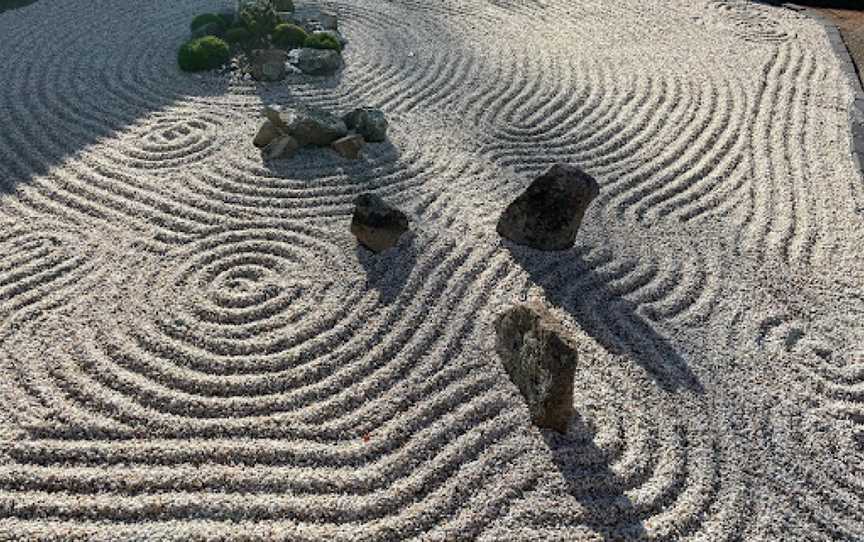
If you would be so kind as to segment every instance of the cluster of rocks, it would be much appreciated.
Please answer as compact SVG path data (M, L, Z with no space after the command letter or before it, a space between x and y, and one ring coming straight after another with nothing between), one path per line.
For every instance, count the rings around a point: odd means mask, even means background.
M538 300L508 307L495 318L496 350L507 374L526 402L532 422L538 427L566 433L575 411L573 403L574 378L578 359L578 351L574 341L560 321ZM560 164L554 166L538 178L504 210L498 222L498 233L514 242L543 250L562 250L572 246L587 208L599 193L599 185L590 175L575 167ZM407 215L373 194L362 194L356 200L350 229L361 245L377 253L382 252L394 246L409 227ZM352 119L355 127L366 120Z
M288 51L279 48L259 49L252 52L252 67L251 76L257 80L272 82L284 80L289 71L317 76L332 75L343 66L341 51L333 49L319 49L307 47L301 47ZM331 36L343 47L348 43L338 29L338 21L337 16L314 7L305 7L292 10L278 11L281 7L277 5L277 14L282 22L294 24L304 29L310 34L325 34Z
M345 158L353 160L358 159L365 144L385 141L387 136L388 122L383 112L372 108L360 108L349 112L341 118L320 108L308 107L295 107L281 110L271 107L266 107L264 113L266 120L259 130L253 141L254 145L262 150L263 157L267 160L290 157L301 147L329 147Z

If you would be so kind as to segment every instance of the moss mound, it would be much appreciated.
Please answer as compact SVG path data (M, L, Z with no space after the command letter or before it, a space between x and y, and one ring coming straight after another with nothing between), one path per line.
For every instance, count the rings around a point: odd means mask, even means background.
M341 45L338 39L326 33L316 33L308 36L304 43L304 47L318 49L330 49L338 51L341 51Z
M309 36L307 32L302 28L293 24L286 23L280 24L274 30L272 38L275 45L287 48L298 48L303 46Z
M188 41L182 45L178 53L178 64L182 70L191 72L215 69L228 61L230 57L230 49L227 43L221 39L211 36L208 36Z

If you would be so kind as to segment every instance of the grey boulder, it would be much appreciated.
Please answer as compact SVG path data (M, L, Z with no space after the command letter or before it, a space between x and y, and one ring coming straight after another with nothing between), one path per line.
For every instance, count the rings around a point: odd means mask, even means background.
M408 218L403 212L391 206L378 196L370 193L363 193L355 199L355 210L352 218L351 231L362 245L376 253L382 252L396 245L401 235L408 230Z
M306 74L311 75L331 75L338 71L342 66L342 56L338 51L327 49L301 48L293 51L292 61L293 65Z
M286 62L288 59L288 53L280 49L264 49L253 51L252 58L252 77L259 81L282 81L286 76Z
M497 230L500 235L518 244L542 250L562 250L572 247L583 217L589 205L599 193L599 186L595 179L580 169L572 166L558 164L552 167L545 173L533 181L526 191L510 204L502 214L497 225Z
M280 132L270 120L267 120L260 128L253 141L254 145L259 148L264 148L275 139L282 135Z
M367 142L382 142L386 140L388 127L389 125L385 115L382 111L371 108L358 108L346 114L343 118L349 130L359 133Z
M574 412L573 401L574 376L578 357L576 349L566 338L566 332L557 320L537 301L510 307L497 317L494 324L496 331L496 350L511 381L516 385L527 404L532 421L536 426L566 433Z
M348 135L348 130L344 122L338 117L322 109L311 107L297 107L280 111L268 106L264 111L265 115L278 131L294 137L301 146L311 145L318 146L329 146L335 141Z

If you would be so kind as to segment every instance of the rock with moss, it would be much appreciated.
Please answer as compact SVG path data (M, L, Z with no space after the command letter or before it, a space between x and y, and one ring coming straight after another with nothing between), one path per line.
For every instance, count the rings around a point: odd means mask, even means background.
M331 75L337 72L342 66L342 57L339 51L328 49L314 49L305 47L292 52L291 62L297 68L304 73L310 75L322 76Z
M343 118L349 130L356 132L362 136L368 142L382 142L386 140L388 127L389 125L385 115L382 111L373 108L363 107L354 110L346 114Z
M578 358L577 350L560 322L537 300L526 304L509 307L496 318L494 325L496 332L496 350L507 374L526 402L532 421L537 427L552 429L561 433L566 433L574 412L573 400L574 376Z
M198 71L211 70L219 67L226 63L230 57L230 49L227 43L221 39L211 36L208 36L192 40L183 44L178 52L178 64L182 70L193 72Z

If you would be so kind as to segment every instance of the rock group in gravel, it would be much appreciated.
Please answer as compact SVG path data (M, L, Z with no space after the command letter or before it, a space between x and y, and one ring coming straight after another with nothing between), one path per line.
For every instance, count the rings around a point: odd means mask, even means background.
M253 140L253 145L262 149L262 154L265 159L288 158L297 150L303 147L330 147L337 153L347 159L354 160L358 159L366 142L381 142L386 140L388 123L383 112L369 108L355 109L341 118L323 109L309 106L294 106L281 109L268 105L264 110L265 120Z

